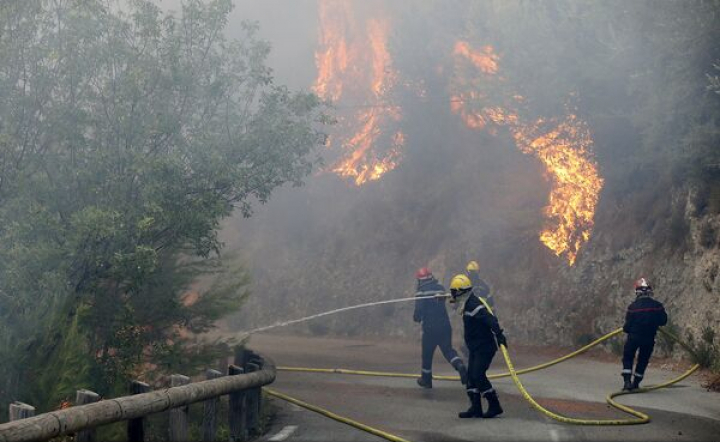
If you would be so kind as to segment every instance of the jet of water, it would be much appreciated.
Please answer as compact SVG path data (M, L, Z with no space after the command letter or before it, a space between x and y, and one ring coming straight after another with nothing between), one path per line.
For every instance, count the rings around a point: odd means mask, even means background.
M286 326L307 321L321 317L335 314L347 311L365 308L379 305L413 301L422 301L434 299L440 299L449 298L450 294L445 293L431 296L400 298L396 299L379 301L360 304L336 309L316 314L298 319L290 320L282 322L278 322L274 324L257 328L243 333L249 336L250 335L272 329Z

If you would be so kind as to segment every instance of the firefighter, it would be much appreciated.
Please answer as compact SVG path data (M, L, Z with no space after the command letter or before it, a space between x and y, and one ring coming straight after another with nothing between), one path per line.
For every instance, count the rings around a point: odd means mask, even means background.
M421 377L416 380L419 386L426 388L432 388L432 365L435 348L439 347L444 357L459 373L463 386L467 381L467 370L462 359L452 346L452 330L445 303L447 297L438 295L445 295L445 289L433 276L429 269L421 268L416 272L417 284L415 307L413 317L414 321L422 324L422 358Z
M466 273L472 283L474 295L485 299L490 307L495 308L494 299L489 287L480 277L479 272L479 265L477 261L471 260L466 267Z
M655 338L658 328L667 324L667 315L663 304L653 298L653 288L644 276L635 282L635 290L636 298L627 309L625 321L623 329L628 336L624 348L622 362L623 366L622 375L624 382L623 390L627 391L637 389L643 379L645 371L654 348ZM636 352L638 353L637 362L633 376L633 368Z
M478 297L474 294L472 284L467 275L459 274L454 277L451 282L451 301L456 303L463 302L462 313L464 328L464 338L469 351L467 392L471 405L468 410L458 414L459 418L491 418L503 413L497 394L489 380L486 373L498 348L498 344L507 347L506 339L495 316L490 312ZM482 396L488 401L488 410L483 415Z

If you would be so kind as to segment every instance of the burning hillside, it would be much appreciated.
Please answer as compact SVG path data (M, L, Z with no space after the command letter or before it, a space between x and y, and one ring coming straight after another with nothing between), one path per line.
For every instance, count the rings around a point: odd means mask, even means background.
M378 179L397 166L405 139L404 135L397 127L402 118L401 108L393 103L391 93L397 83L398 73L394 70L387 44L391 21L382 15L383 9L380 2L371 9L376 12L365 15L355 10L356 3L349 0L319 0L320 46L316 54L316 64L319 72L313 89L319 96L334 103L339 109L339 125L331 138L331 146L341 150L340 158L331 166L331 170L340 176L350 178L358 185Z
M392 23L381 2L373 2L372 7L359 11L357 5L349 0L319 0L320 42L316 57L318 75L313 88L322 98L333 101L339 109L339 124L331 138L331 145L341 150L340 158L329 167L336 174L353 180L356 185L379 179L399 164L406 136L400 127L403 118L401 106L394 101L392 92L400 80L400 74L393 66L393 60L388 48L388 37ZM522 121L517 111L503 103L512 101L512 107L520 105L524 99L515 93L497 97L497 91L489 91L487 87L498 87L505 81L499 74L500 57L489 44L476 50L469 42L461 40L454 45L453 54L455 68L452 83L451 111L461 116L469 128L495 130L497 126L507 127L521 152L536 156L543 164L552 188L545 211L547 225L539 234L539 239L558 256L564 255L572 266L582 245L589 240L592 231L595 209L602 184L590 151L592 140L587 126L573 114L557 119L541 119L531 122ZM479 81L486 83L481 87L477 87Z
M451 103L451 110L460 116L468 127L475 129L483 129L491 125L507 127L521 152L536 156L543 164L546 176L552 185L545 213L548 225L539 233L539 239L558 256L564 255L571 266L575 263L580 248L590 239L594 222L595 210L603 183L591 153L592 139L587 125L575 115L571 113L560 119L539 119L533 122L524 122L516 110L489 103L486 95L471 88L477 79L497 85L503 81L497 77L499 57L489 45L476 51L467 42L461 41L455 45L454 55L457 63L468 63L475 67L477 78L455 77L453 86L457 89ZM508 99L516 106L522 103L522 96L514 95ZM460 69L455 72L468 72Z

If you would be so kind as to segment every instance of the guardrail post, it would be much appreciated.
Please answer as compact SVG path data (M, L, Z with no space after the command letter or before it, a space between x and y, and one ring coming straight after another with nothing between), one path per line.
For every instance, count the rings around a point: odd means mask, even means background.
M188 405L176 408L170 410L169 421L169 438L170 442L184 442L188 441L188 421L189 407ZM175 374L171 376L171 387L176 387L189 384L191 379L185 375Z
M99 394L86 389L76 390L76 396L75 405L83 405L100 401L101 398ZM75 441L78 442L94 442L96 439L96 433L95 428L91 428L84 430L80 431L76 434Z
M247 438L247 417L246 413L247 409L246 404L246 395L245 391L238 391L229 395L229 419L230 441L233 442L244 442ZM242 368L235 365L230 365L228 368L228 375L236 375L243 374L244 370Z
M260 392L260 388L251 388L246 392L247 400L247 421L248 431L253 435L259 433L259 410L258 405ZM253 362L247 362L245 370L248 373L256 372L260 370L260 366Z
M215 397L204 402L204 407L202 429L202 437L203 442L212 442L216 441L217 417L217 405L219 401L219 397ZM206 379L209 380L222 377L222 373L219 370L209 369L205 371Z
M262 391L262 387L259 387L256 389L257 393L257 401L256 401L258 417L258 423L259 425L259 420L262 415L262 400L263 396ZM252 351L252 362L256 364L259 370L262 370L264 362L262 357L258 354Z
M243 367L246 361L246 356L247 350L241 345L235 347L234 351L233 364L234 365L238 367Z
M35 407L19 401L15 401L9 405L9 420L14 421L31 417L35 416Z
M129 442L144 442L144 417L128 420L127 425L127 436ZM129 390L131 395L146 393L150 391L150 386L146 383L134 379L130 384Z

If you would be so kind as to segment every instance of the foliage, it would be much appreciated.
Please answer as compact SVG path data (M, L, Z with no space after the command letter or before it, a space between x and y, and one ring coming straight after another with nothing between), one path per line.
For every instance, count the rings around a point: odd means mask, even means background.
M695 337L690 333L688 333L688 340L690 344L694 349L694 362L705 368L709 368L720 372L720 350L716 341L716 333L711 326L706 326L701 331L700 339L695 340Z
M667 356L671 356L677 344L675 340L671 338L667 335L663 333L659 333L656 341L660 350ZM667 323L663 328L670 333L675 336L681 336L680 328L673 320L670 316Z
M238 308L246 279L236 263L219 261L218 223L237 209L250 217L253 202L266 202L274 189L285 184L300 185L318 161L313 149L325 141L317 127L324 121L319 100L311 94L295 93L274 84L265 60L270 47L255 37L257 26L245 23L243 41L228 41L223 35L232 6L231 0L184 1L181 16L166 15L150 0L133 0L129 2L28 0L0 4L0 196L0 369L4 374L0 392L3 397L26 400L50 408L81 385L107 395L147 367L180 368L223 347L200 344L189 346L186 333L207 331L218 318ZM199 288L192 281L209 270L222 277L222 286ZM202 292L196 300L181 297L181 293ZM35 384L34 392L16 388Z

